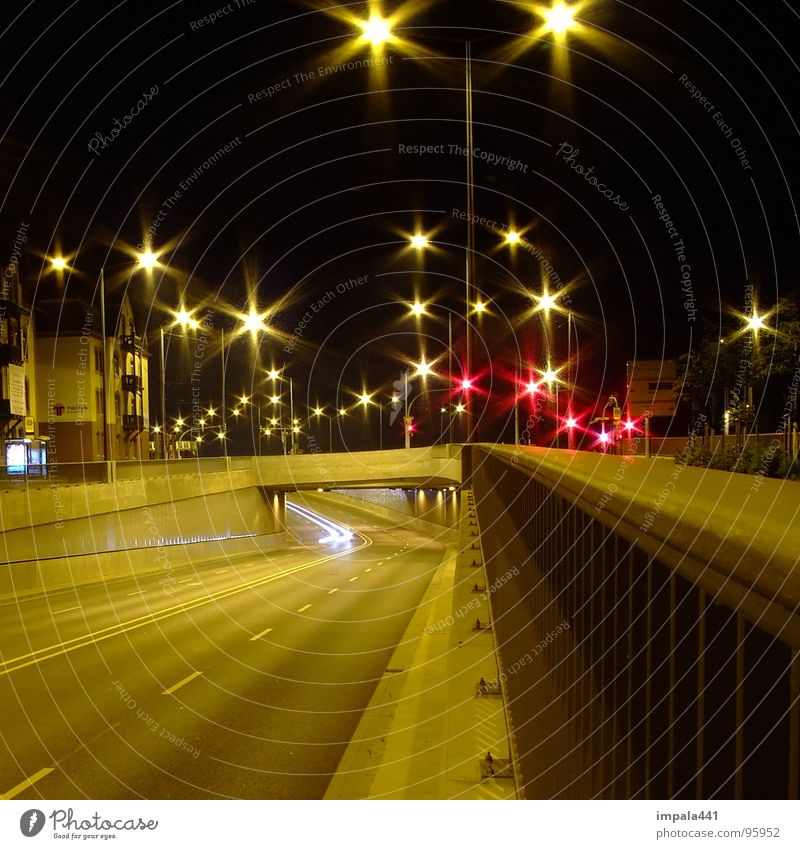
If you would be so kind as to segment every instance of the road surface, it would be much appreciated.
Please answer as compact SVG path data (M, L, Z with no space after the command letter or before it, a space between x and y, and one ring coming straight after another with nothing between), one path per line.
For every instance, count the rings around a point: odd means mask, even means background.
M388 662L443 555L444 544L365 513L336 506L325 512L358 532L348 543L322 544L320 528L292 513L288 524L296 540L267 555L174 572L174 593L166 593L158 575L52 593L0 605L0 795L18 799L253 798L321 798Z

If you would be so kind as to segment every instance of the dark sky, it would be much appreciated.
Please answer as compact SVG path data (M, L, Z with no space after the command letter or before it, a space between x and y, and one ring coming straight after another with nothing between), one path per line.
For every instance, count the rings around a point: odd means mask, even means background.
M798 11L780 0L725 3L602 0L577 4L581 27L560 46L539 30L533 3L498 0L384 3L382 13L397 16L395 36L372 67L348 68L345 63L374 55L353 39L369 5L290 2L73 2L3 4L1 255L10 256L20 224L28 224L22 273L27 287L55 284L42 270L42 257L61 250L73 259L68 291L91 290L92 270L106 263L110 290L130 285L144 333L152 341L170 306L211 306L215 331L226 312L271 309L270 332L255 346L245 336L230 350L228 388L270 390L258 369L281 364L294 379L297 403L350 404L363 385L386 400L406 361L424 354L446 371L451 315L454 372L462 360L466 224L452 213L466 209L465 113L464 42L472 40L475 212L490 223L475 226L475 287L491 308L476 320L473 368L482 389L474 402L488 437L499 436L509 407L514 369L562 363L568 354L566 318L530 311L544 284L570 301L579 360L573 371L582 405L624 388L626 359L676 357L713 330L728 307L743 310L748 282L765 308L796 293L798 265L797 63ZM140 243L148 227L165 266L153 276L127 273L125 248ZM168 377L171 398L188 398L187 352L173 339ZM420 401L421 428L435 434L445 391ZM416 228L429 234L434 248L423 255L405 245ZM502 247L502 227L522 229L527 246ZM407 318L407 301L435 301L422 321ZM219 395L216 366L206 361L204 392ZM432 147L421 156L404 150L419 144ZM366 278L349 290L336 284ZM302 338L288 342L303 321Z

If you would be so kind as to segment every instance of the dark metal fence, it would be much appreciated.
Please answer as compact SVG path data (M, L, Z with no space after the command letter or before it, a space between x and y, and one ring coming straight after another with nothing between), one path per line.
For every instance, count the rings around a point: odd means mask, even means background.
M492 595L493 614L526 796L530 798L797 798L800 781L800 669L797 613L771 598L730 590L706 564L642 549L634 534L620 522L559 493L507 459L475 446L472 458L472 479L489 584L515 565L521 569L514 581L497 586Z

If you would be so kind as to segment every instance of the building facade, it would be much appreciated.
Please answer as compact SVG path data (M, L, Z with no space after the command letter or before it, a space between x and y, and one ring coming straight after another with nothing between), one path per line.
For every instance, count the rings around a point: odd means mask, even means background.
M103 460L147 459L149 455L148 359L137 331L129 299L125 295L120 302L107 310L107 336L102 340L99 313L88 301L76 297L37 304L38 331L36 338L36 394L42 417L38 431L49 437L51 462L87 462Z

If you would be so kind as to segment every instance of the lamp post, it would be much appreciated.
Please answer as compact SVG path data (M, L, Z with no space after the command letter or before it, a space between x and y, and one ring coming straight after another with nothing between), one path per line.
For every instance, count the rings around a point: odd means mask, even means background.
M329 453L332 453L333 449L332 436L332 423L333 419L332 415L326 414L322 408L317 405L313 411L313 415L317 418L318 424L320 419L323 415L328 421L328 431L329 435L328 448Z
M103 264L99 269L98 283L100 306L100 320L102 377L101 388L103 421L102 425L103 457L107 463L111 458L109 431L110 405L108 385L109 364L106 318L105 272L107 266ZM136 268L141 268L151 272L158 264L158 254L149 249L136 253L133 262L121 263L110 267L118 268L132 265ZM70 270L70 266L67 260L62 256L50 257L50 265L53 270L59 272Z

